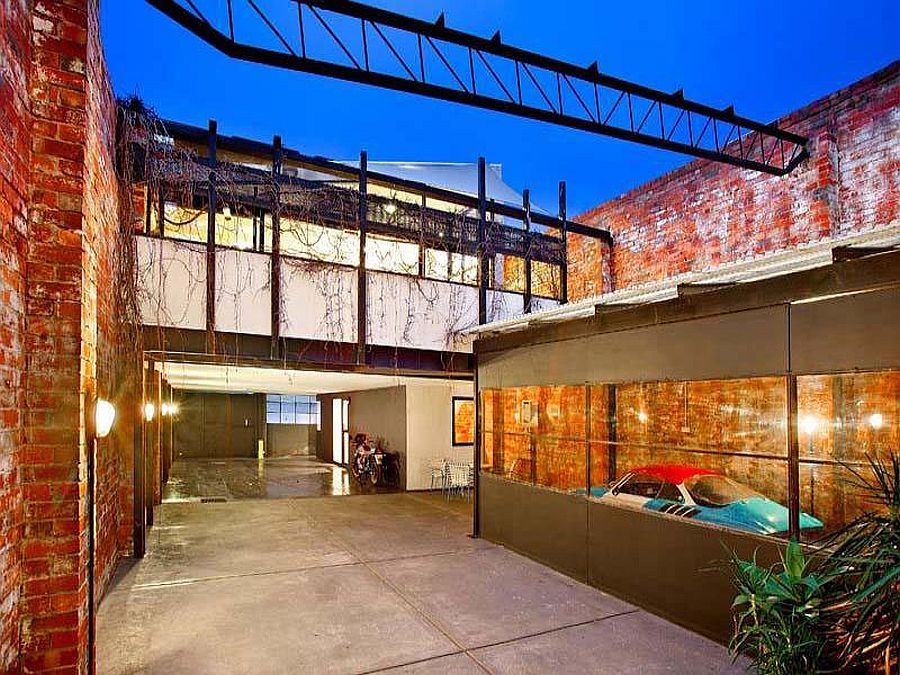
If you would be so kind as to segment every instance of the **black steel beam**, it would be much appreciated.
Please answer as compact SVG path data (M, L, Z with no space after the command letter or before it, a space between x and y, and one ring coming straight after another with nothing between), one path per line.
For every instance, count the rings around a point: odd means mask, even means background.
M285 49L273 49L236 41L232 23L227 29L218 27L201 15L191 0L189 9L176 0L146 0L150 4L224 54L237 59L431 97L603 135L775 175L789 174L807 155L805 137L734 114L733 108L719 109L686 99L681 91L669 93L632 83L600 72L596 63L583 67L504 44L498 31L491 40L448 28L442 18L431 23L348 0L293 0L298 12L299 44L293 45L253 0L245 0ZM304 16L325 29L344 56L310 55ZM361 51L353 42L359 28L366 37L370 28L389 49L393 58L385 64L371 52L368 39L363 39ZM453 65L447 55L468 56L469 71ZM451 76L455 84L438 83L434 70ZM357 21L353 37L344 32ZM395 40L403 34L406 46ZM405 71L398 75L397 64Z

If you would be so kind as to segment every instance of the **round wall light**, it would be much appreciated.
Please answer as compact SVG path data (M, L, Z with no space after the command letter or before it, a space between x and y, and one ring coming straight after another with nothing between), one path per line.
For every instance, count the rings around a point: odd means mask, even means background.
M880 413L872 413L868 418L868 422L871 427L876 430L881 429L884 425L884 416Z
M95 406L95 434L97 438L105 438L110 432L116 416L116 410L112 403L102 399L98 399Z
M149 422L153 420L156 412L156 409L153 403L147 402L144 407L144 414L145 420Z

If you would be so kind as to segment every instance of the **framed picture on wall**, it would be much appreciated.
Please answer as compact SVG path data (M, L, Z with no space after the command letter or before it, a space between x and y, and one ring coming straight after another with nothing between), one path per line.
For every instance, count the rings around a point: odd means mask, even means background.
M452 397L452 437L454 446L470 446L474 445L475 435L475 403L473 398L469 397Z

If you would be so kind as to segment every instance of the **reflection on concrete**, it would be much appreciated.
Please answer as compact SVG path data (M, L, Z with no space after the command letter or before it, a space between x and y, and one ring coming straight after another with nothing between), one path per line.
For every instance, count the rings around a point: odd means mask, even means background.
M307 456L297 456L269 459L243 458L217 459L179 459L173 464L168 483L164 489L163 502L209 500L227 500L332 496L394 492L394 489L362 487L352 480L345 468Z

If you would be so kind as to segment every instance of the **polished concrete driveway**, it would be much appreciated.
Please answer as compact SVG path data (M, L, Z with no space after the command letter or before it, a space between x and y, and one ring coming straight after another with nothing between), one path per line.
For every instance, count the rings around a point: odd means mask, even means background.
M246 499L268 499L396 492L396 489L379 487L361 486L351 478L347 469L306 456L291 456L259 460L255 458L199 459L180 458L173 464L168 482L164 487L163 498L164 502L233 500Z
M470 519L464 502L447 503L436 496L396 494L331 498L238 501L227 503L168 503L160 507L144 561L121 570L116 584L101 603L98 625L98 660L100 673L443 673L719 673L736 671L722 647L495 545L469 538Z

